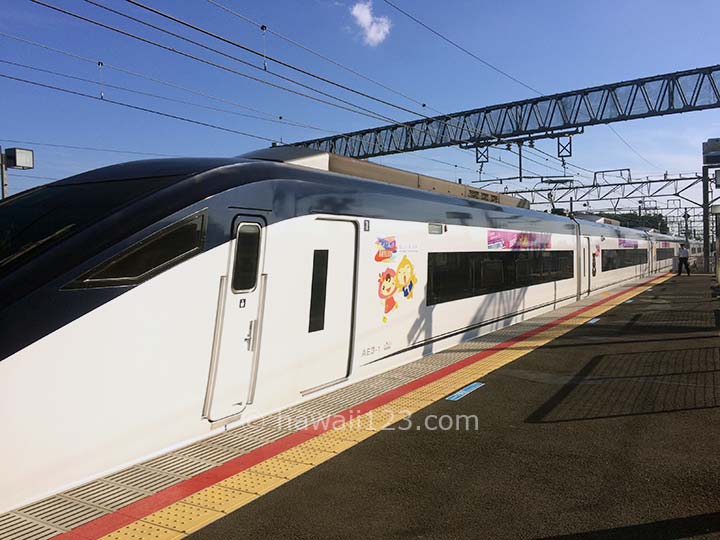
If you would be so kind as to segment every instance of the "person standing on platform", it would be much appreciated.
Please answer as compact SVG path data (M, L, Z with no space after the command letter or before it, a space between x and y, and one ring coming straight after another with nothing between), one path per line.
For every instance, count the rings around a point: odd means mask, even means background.
M683 264L685 268L688 276L690 275L690 270L688 261L689 255L688 249L685 246L685 244L681 244L678 253L678 276L682 275Z

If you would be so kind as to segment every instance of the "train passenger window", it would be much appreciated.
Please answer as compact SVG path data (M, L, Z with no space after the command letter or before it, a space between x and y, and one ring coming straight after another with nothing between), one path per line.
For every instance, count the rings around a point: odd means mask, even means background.
M468 261L469 253L429 253L429 264L433 269L433 291L437 297L451 300L473 296L475 269ZM478 266L477 271L479 280L480 269ZM432 304L428 300L428 305Z
M659 260L664 260L673 258L674 254L674 248L658 248L656 251L656 259Z
M312 332L319 331L324 329L324 325L327 285L328 256L329 250L314 250L313 265L311 284L311 292L309 318L309 327L308 332Z
M641 264L645 264L648 262L646 249L603 249L601 254L602 262L602 272Z
M555 280L567 279L567 276L572 277L574 276L574 261L573 252L567 251L561 252L552 252L558 254L555 258L554 256L556 266L554 270L556 276Z
M136 285L174 266L200 252L204 243L206 224L206 212L202 211L165 228L132 246L117 256L95 268L79 279L67 286L67 288L75 288Z
M516 275L516 282L520 285L527 285L531 283L531 261L526 258L517 260L515 265Z
M574 262L573 251L520 251L516 252L466 252L428 253L428 272L427 305L431 305L554 281L572 278L574 274L573 266Z
M10 272L20 264L36 256L72 235L85 229L118 211L129 204L177 182L181 177L176 176L92 182L56 183L28 190L15 196L0 201L0 276ZM64 262L68 263L64 270L70 269L76 264L98 253L109 244L103 245L102 241L107 239L108 231L85 249L71 254Z
M478 261L477 257L473 257L472 263L480 262L481 272L481 280L479 284L476 284L475 290L471 292L471 296L474 296L476 291L485 289L492 290L499 289L501 290L505 282L503 271L504 267L502 259L496 258L490 258Z
M232 286L233 292L248 291L254 289L257 283L257 274L259 265L261 230L260 224L255 223L242 223L238 228L236 239L236 247L233 267Z

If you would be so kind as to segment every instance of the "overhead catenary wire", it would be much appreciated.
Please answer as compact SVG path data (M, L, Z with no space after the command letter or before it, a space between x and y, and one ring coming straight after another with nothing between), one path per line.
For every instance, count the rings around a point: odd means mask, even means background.
M124 0L131 4L203 34L261 57L265 60L269 60L283 66L346 90L412 114L423 117L429 118L426 114L413 111L404 107L393 104L347 86L338 83L273 57L267 55L263 52L258 51L225 37L152 7L137 0ZM534 91L539 92L501 69L485 61L468 51L463 49L480 61L506 76ZM527 159L535 163L552 168L543 163ZM97 5L94 0L84 0L85 2ZM225 8L218 3L211 0L212 4ZM391 5L401 11L397 6ZM413 17L404 12L407 16ZM419 24L423 24L415 19Z
M238 18L247 22L266 32L273 34L281 39L298 47L353 74L424 107L427 107L426 103L421 102L386 85L338 62L284 35L271 29L264 25L215 0L206 0L211 4ZM555 169L544 163L535 161L526 157L530 161L547 167L558 172L560 169ZM441 112L428 106L428 108L440 114ZM126 0L133 4L138 4L138 2L131 0ZM445 164L452 165L451 163L445 162ZM426 159L432 160L431 157ZM501 69L501 73L505 74ZM493 66L496 69L500 69ZM521 81L516 81L522 83Z
M111 69L121 73L187 92L196 95L262 114L273 118L275 115L232 101L168 81L106 62L103 62L104 69ZM95 65L99 61L94 59L38 42L0 31L0 36L66 56L73 59ZM83 146L73 146L23 141L10 141L20 144L32 144L36 145L85 150L122 153L130 155L141 155L163 157L179 157L174 155L129 151L98 148ZM442 163L452 167L460 167L473 170L453 163L418 156L420 159ZM331 130L297 122L290 122L291 125L318 129L327 131ZM503 166L506 163L500 162Z
M608 124L608 128L620 139L622 143L626 146L646 163L655 168L662 169L651 161L646 158L636 149L612 126Z
M348 86L285 61L256 50L243 44L189 22L147 5L137 0L125 0L126 2L164 18L186 27L229 45L239 48L244 51L276 64L317 80L382 104L417 116L426 117L426 115L407 108ZM89 3L96 4L95 0L83 0ZM256 66L260 69L264 68Z
M106 152L161 157L178 157L177 155L152 153L81 146L68 145L45 143L34 141L29 141L5 139L0 139L1 141L22 144L84 150ZM103 98L53 86L8 76L0 73L0 77L2 77L60 91L74 94L79 96L92 98L97 100L120 105L129 106L145 112L151 112L176 119L190 121L197 123L196 121L187 119L173 115L168 115L144 108L140 108L130 105ZM419 156L422 159L470 171L477 172L476 170L460 165L429 157ZM56 178L51 178L28 175L24 174L27 178L34 178L50 180L56 180ZM201 123L203 126L225 129L211 124ZM18 65L12 62L7 62L0 59L0 62ZM75 77L69 77L74 79L87 80Z
M269 60L299 72L316 78L322 81L384 104L415 115L429 119L429 116L388 102L352 88L335 82L283 61L269 56L225 37L188 22L135 0L125 0L126 2L206 35L261 57L265 60ZM93 0L82 0L97 6L160 31L171 35L226 56L227 54L185 37L161 28L124 13L99 4ZM384 117L384 119L400 125L408 125L391 118ZM264 68L250 64L255 68L265 70ZM439 120L449 126L447 122ZM229 57L238 60L237 58L230 56ZM367 112L368 109L361 108Z
M382 0L388 5L441 39L479 62L538 95L544 95L542 92L473 53L453 40L428 25L394 3L390 0ZM648 160L625 139L617 131L614 127L606 124L611 131L633 152L644 161L657 169L659 167Z
M566 171L564 170L540 161L533 159L525 154L523 154L523 159L540 165L548 168L549 169L557 172L566 173ZM511 149L503 148L502 149L511 153L517 156L518 152ZM526 152L529 150L538 150L536 149L526 148L525 151ZM549 154L542 152L544 154L550 156ZM593 172L592 170L588 172ZM587 171L587 169L583 169Z
M90 23L101 27L161 48L171 52L176 53L194 60L249 78L270 86L278 87L292 93L324 103L359 114L363 114L360 111L350 109L312 96L265 81L256 78L221 65L195 56L186 52L154 42L150 40L100 22L38 0L30 0L33 2L42 6ZM388 121L402 125L403 124L391 118L380 116L379 119ZM42 86L51 87L51 85L43 85L34 81L25 81L30 84L34 84ZM378 117L372 110L369 114L363 115L378 119ZM81 96L83 93L71 91L67 93L74 93ZM143 110L140 107L132 106L139 110ZM115 101L114 103L120 105L121 103ZM174 115L167 115L165 116L174 117ZM58 89L63 92L66 89ZM107 99L106 102L114 102ZM85 96L95 98L95 96ZM332 99L337 99L334 95Z
M148 22L141 19L91 0L82 0L87 3L152 29L181 40L224 57L240 63L246 66L278 78L282 80L331 99L335 100L348 106L373 115L379 119L388 120L388 118L381 115L381 114L329 93L291 78L252 63L240 58L177 33ZM287 87L278 86L282 89Z
M135 0L124 0L129 3L172 21L219 40L266 59L304 74L312 76L327 83L332 84L341 88L358 94L362 96L396 108L403 111L425 118L431 118L423 113L419 113L374 97L368 94L334 82L324 77L313 74L303 69L278 59L266 55L253 49L200 27ZM521 84L523 83L495 67L491 65L491 67L512 78ZM96 4L95 0L83 0L92 4ZM542 165L546 165L539 162L534 162ZM394 124L399 122L393 120Z
M351 103L347 106L337 103L290 88L261 79L226 66L173 47L168 46L92 19L39 0L29 0L33 3L86 22L164 50L213 67L283 91L353 113L379 120L397 123L397 121ZM330 94L331 98L341 102L345 101ZM304 84L295 82L295 84Z
M235 9L229 7L215 0L206 0L211 4L224 11L240 19L245 21L261 30L273 35L280 39L297 47L358 77L375 85L383 89L439 114L442 114L442 112L415 98L386 84L364 74L348 66L281 33L247 16L242 14Z
M210 3L237 17L277 36L301 48L334 64L374 83L379 85L388 90L398 93L392 89L372 79L366 77L360 73L345 66L295 41L269 29L263 25L214 0L206 0ZM521 84L525 84L498 68L489 64L483 60L478 58L481 61L492 67L501 73L511 78ZM545 163L533 160L526 156L528 161L538 164L559 172L565 172L550 166ZM125 0L134 5L142 6L142 4L136 0ZM403 94L399 94L404 97L411 100L416 103L420 102ZM159 13L159 11L152 8L143 7L155 13ZM529 173L538 174L536 173L528 170ZM539 93L538 91L528 87L532 90ZM424 102L421 106L427 106ZM473 55L468 50L467 53ZM84 0L88 2L93 0ZM401 10L393 5L396 9ZM413 17L406 13L407 16ZM196 28L193 24L191 27ZM416 21L421 24L420 21Z
M503 167L511 168L517 170L517 165L504 161L501 159L497 159L492 162L493 165L505 166ZM523 171L531 174L537 176L541 176L540 174L524 166ZM452 148L464 153L467 157L467 155L463 149L456 147ZM513 153L515 153L504 148L503 150ZM548 166L538 162L534 162L538 164ZM533 161L532 159L528 161Z
M242 117L256 119L262 121L287 125L303 127L327 133L337 133L325 129L308 126L271 118L264 118L259 116L191 102L161 95L129 88L104 82L102 87L116 89L125 92L181 104L229 114L237 115ZM26 64L15 62L0 58L0 63L6 64L48 74L91 84L97 84L97 81L60 72ZM100 95L101 99L105 99L104 95Z
M409 126L400 121L318 89L268 70L264 63L263 67L258 66L214 48L125 13L108 7L98 3L94 0L83 0L85 2L174 37L211 51L282 79L343 103L370 114L370 117L387 121L416 130L414 126ZM150 12L208 36L260 56L265 60L270 60L276 63L340 88L419 117L430 118L428 115L405 108L339 83L313 73L273 57L269 57L265 54L188 22L134 0L125 0L130 4L140 7ZM30 0L37 3L37 0ZM449 124L441 120L442 123Z
M168 19L247 51L265 58L265 54L223 37L141 3L136 0L126 0L127 2L157 14ZM100 26L143 41L212 65L228 70L229 68L205 60L176 49L152 42L146 39L98 22L37 0L30 0L35 3L75 17ZM83 0L89 3L179 38L244 63L258 69L264 69L260 67L199 43L136 18L109 8L91 0ZM319 76L275 58L268 58L272 61L323 81L383 103L412 113L419 116L427 116L396 105L383 100L379 100L367 94L330 80L324 77ZM483 60L437 32L408 13L386 0L387 3L426 28L480 61L506 76L539 94L540 92ZM365 108L341 99L336 96L331 95L288 78L284 79L336 100L343 102L369 113L365 115L402 125L402 123ZM314 96L308 96L303 93L265 81L259 79L259 82L280 88L324 103L328 103ZM613 129L613 131L627 146L648 163L656 166L646 159ZM257 78L231 70L241 75L256 80ZM544 166L548 166L544 163L534 162ZM283 77L271 71L273 75ZM338 104L329 104L338 107Z
M542 95L542 93L536 89L491 63L478 56L449 38L434 29L398 6L389 0L382 0L387 4L400 13L409 18L435 35L491 69L537 94Z
M444 113L412 97L345 65L287 36L282 34L263 24L215 0L206 0L211 4L240 19L291 44L352 74L376 85L386 90L402 97L416 104L440 114ZM416 156L420 159L426 160L474 172L478 172L478 170L434 158L430 158L422 156ZM511 164L500 161L496 163L510 167L514 167ZM546 164L529 159L529 160L552 169L551 167ZM533 171L527 170L536 175Z
M40 0L29 0L33 3L75 18L120 34L180 55L188 58L250 79L270 86L282 89L291 93L358 114L372 118L386 121L416 130L416 128L403 123L366 108L348 102L330 94L325 94L337 100L350 104L354 109L313 96L245 74L236 70L180 50L167 46L95 20L47 3ZM189 39L162 29L160 30L183 39ZM220 54L234 58L221 51L216 51ZM154 25L143 23L154 28L159 28ZM100 5L98 7L108 8ZM200 43L200 46L207 47ZM90 0L84 1L92 3Z
M305 45L262 24L215 0L206 0L211 4L240 19L293 45L330 63L346 71L410 101L439 114L444 114L439 110L434 108L414 98L362 73L339 62ZM477 170L464 167L452 163L430 158L419 157L422 159L441 163L455 167L460 167L477 173ZM506 165L503 161L498 163Z
M472 168L466 166L435 158L420 155L414 156L407 154L389 154L391 155L381 156L375 159L389 160L395 158L405 158L409 159L413 158L425 161L441 164L450 167L454 170L463 170L478 174L481 170ZM487 173L484 173L496 180L499 180L500 178ZM454 179L449 181L455 182L457 180ZM498 162L499 164L503 164L502 162Z
M148 152L129 150L114 149L75 145L60 144L34 141L7 139L0 139L0 142L16 144L30 145L34 146L81 150L85 151L89 151L135 155L153 157L182 157L175 154L171 154Z
M109 69L147 81L219 102L272 118L283 120L299 127L305 127L309 129L323 129L316 126L292 120L287 118L283 115L268 112L242 104L236 101L210 94L206 92L173 82L103 61L103 69ZM49 45L4 32L0 30L0 36L33 46L72 58L81 61L96 65L100 60L87 57L65 50L49 46Z
M596 171L575 164L568 161L564 162L567 167L576 169L593 175L594 177ZM551 158L557 161L561 162L561 159L538 148L533 149L546 157L547 158ZM608 174L608 176L615 177L622 179L623 177L617 173L615 174Z
M43 180L54 181L59 180L59 178L28 174L23 173L19 174L12 173L8 175L12 178L23 179L38 179Z
M113 104L122 107L152 114L214 129L247 137L272 143L276 143L281 142L274 139L210 123L189 118L156 110L111 99L104 99L98 96L93 95L57 86L0 73L0 77L6 79L69 94L103 103Z
M517 171L517 165L506 162L501 159L496 159L493 163L497 165L498 164L516 169ZM553 169L545 163L539 162L528 157L524 155L523 159L531 162ZM536 176L543 176L538 173L525 167L522 170ZM499 149L515 155L517 156L517 152L508 149L501 146ZM452 147L460 152L464 152L463 148L456 147Z

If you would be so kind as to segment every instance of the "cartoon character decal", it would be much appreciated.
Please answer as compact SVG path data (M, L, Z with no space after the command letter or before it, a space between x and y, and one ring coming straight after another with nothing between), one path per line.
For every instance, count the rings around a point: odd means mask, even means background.
M393 236L376 237L374 258L375 262L382 263L383 267L379 268L377 293L382 302L383 312L382 322L387 324L389 314L400 307L395 297L401 293L405 300L413 300L415 290L418 285L418 280L413 263L407 254L417 252L417 246L413 244L400 244L394 235ZM396 267L393 263L397 261L396 256L401 259Z
M397 251L397 243L394 235L382 238L377 238L376 243L376 247L375 262L381 262L391 260Z
M414 271L414 267L411 261L404 254L397 268L396 279L398 288L402 290L404 297L409 300L413 298L413 291L417 278Z
M391 268L386 268L383 272L379 274L378 283L378 296L384 303L384 310L383 323L387 322L387 314L398 307L394 297L398 289L396 278L396 272Z

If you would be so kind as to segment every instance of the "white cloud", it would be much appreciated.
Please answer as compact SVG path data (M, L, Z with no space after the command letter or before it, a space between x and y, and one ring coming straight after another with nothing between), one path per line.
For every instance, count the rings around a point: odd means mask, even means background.
M357 25L362 29L364 41L369 46L376 46L384 41L389 34L392 25L390 19L385 16L374 17L372 10L372 0L358 2L352 7L351 12Z

